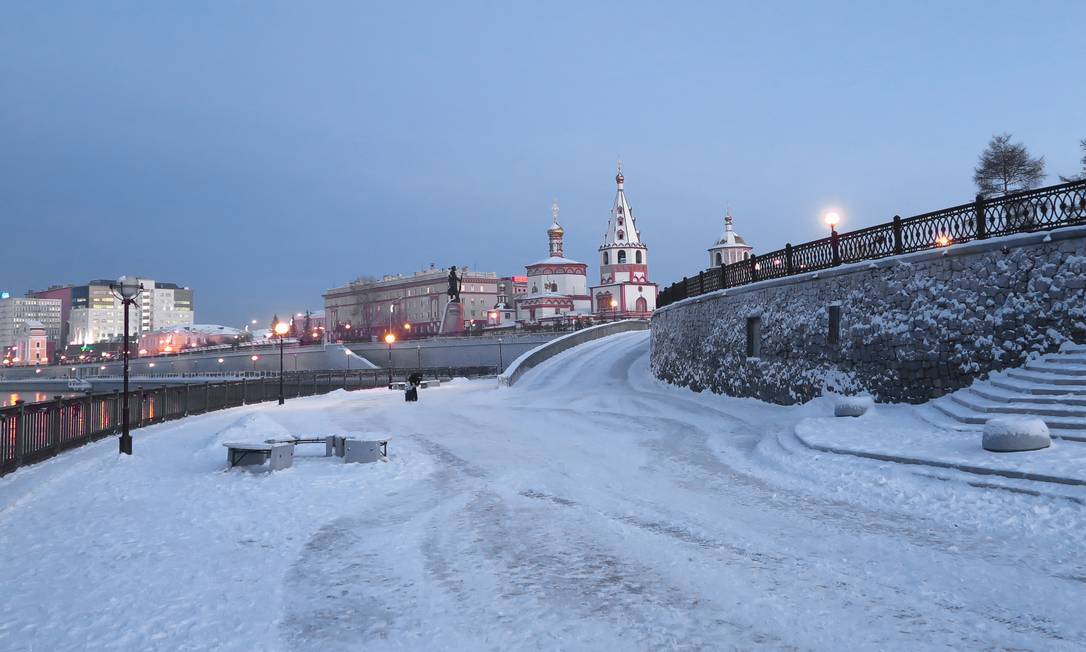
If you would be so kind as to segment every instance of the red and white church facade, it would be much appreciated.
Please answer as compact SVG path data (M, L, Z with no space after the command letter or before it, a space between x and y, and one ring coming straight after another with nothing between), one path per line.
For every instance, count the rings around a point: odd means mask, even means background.
M591 300L587 288L587 265L564 257L564 229L558 223L559 206L555 202L552 206L552 223L548 230L549 256L545 259L526 266L527 282L527 293L516 298L516 317L518 322L526 323L560 321L580 317L587 317L591 311Z
M616 178L617 190L603 244L598 249L600 256L600 283L590 289L592 301L592 311L600 318L625 317L647 318L656 308L658 286L649 280L647 255L649 250L642 241L633 212L626 198L624 190L624 179L620 164Z

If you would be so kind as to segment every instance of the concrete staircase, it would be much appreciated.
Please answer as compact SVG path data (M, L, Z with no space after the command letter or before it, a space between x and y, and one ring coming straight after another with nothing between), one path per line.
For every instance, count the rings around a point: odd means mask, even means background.
M993 374L985 381L977 381L971 386L930 402L921 408L921 416L938 427L965 431L980 430L988 419L1004 415L1040 417L1046 422L1053 436L1072 441L1086 442L1086 345L1065 345L1060 351L1029 362L1022 368L1007 370Z

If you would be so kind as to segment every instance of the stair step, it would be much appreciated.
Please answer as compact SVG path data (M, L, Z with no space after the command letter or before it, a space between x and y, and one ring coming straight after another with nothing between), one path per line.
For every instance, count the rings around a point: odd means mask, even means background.
M1055 404L1077 406L1086 406L1086 395L1038 394L1032 394L993 384L975 384L965 391L991 401L1021 403L1043 405Z
M1086 356L1078 355L1054 354L1056 355L1049 355L1042 358L1044 362L1058 364L1086 365Z
M955 393L949 396L954 401L960 405L978 412L994 415L1013 415L1051 417L1057 417L1065 419L1080 420L1080 427L1086 427L1086 407L1064 406L1060 404L1041 405L996 401L980 398L969 400L968 396L961 393Z
M989 382L991 386L1013 391L1018 392L1041 396L1086 396L1086 387L1079 389L1054 385L1033 384L1011 378L1004 378L1002 379L991 379Z
M1074 378L1061 376L1050 373L1037 373L1032 370L1028 372L1015 369L1007 372L1008 377L1018 379L1037 384L1060 385L1067 385L1079 390L1086 391L1086 379L1075 377Z
M1086 366L1081 365L1063 364L1054 364L1050 362L1033 362L1025 364L1024 369L1029 371L1052 374L1057 374L1069 376L1086 376Z
M968 424L982 425L988 420L989 415L979 414L960 405L952 401L945 401L942 399L937 399L930 404L935 409L958 422Z

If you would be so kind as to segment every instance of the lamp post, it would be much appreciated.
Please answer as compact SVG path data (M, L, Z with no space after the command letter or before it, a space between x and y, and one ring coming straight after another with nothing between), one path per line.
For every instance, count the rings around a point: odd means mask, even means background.
M503 358L502 345L502 337L497 338L499 361L499 366L498 373L501 374L504 370Z
M838 213L834 211L830 211L825 214L824 219L825 223L830 227L831 233L831 245L833 265L840 265L841 261L839 247L839 239L836 227L840 221L840 217Z
M344 350L347 362L347 371L350 371L350 353L351 353L350 349L345 348L345 350Z
M392 346L396 339L395 335L389 331L384 338L388 346L388 381L391 386L392 381Z
M617 318L617 313L618 301L613 298L610 301L610 306L612 310L612 321L615 321Z
M253 363L253 368L254 374L256 371L256 364L259 359L259 356L255 354L251 356L251 360Z
M275 324L274 329L275 334L279 337L279 360L280 364L279 377L279 389L278 404L282 406L285 402L284 393L284 380L283 376L284 372L283 366L284 358L284 347L285 337L290 328L286 322L280 321Z
M129 306L134 305L136 299L143 289L143 285L137 277L121 276L116 284L110 284L110 291L122 302L124 314L123 365L122 429L122 433L119 443L119 453L132 455L132 439L130 433L129 387Z

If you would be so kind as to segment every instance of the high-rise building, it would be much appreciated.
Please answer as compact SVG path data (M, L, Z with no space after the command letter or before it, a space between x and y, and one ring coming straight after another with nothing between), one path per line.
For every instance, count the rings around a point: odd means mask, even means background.
M124 314L122 301L115 296L110 288L111 280L95 280L85 285L71 287L71 306L68 319L67 345L87 345L120 339L123 333ZM140 278L144 289L129 312L130 334L134 336L146 332L194 324L194 303L192 290L175 284Z
M55 344L61 340L61 316L62 302L58 299L44 299L33 297L9 297L0 300L0 348L14 347L17 343L18 331L26 322L34 322L44 329L46 338Z
M633 211L624 194L624 178L620 164L616 178L617 190L603 244L599 247L600 259L600 284L591 288L594 313L604 317L648 317L656 307L657 285L649 281L647 260L648 248L642 241Z

